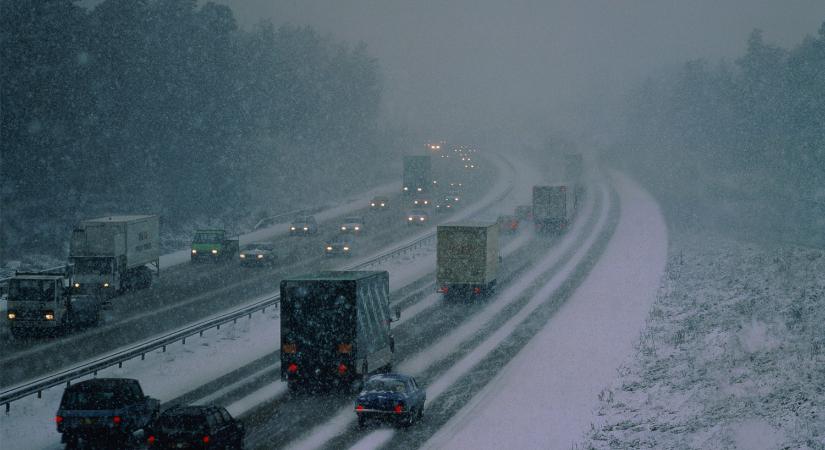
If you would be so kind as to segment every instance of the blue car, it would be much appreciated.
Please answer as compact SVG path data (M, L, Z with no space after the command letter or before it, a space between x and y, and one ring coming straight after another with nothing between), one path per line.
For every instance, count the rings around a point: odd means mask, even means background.
M358 419L358 424L363 427L370 420L390 421L402 426L409 426L423 417L424 404L426 399L426 393L424 389L418 386L414 378L406 375L392 373L375 375L369 378L365 383L363 389L357 397L355 409Z

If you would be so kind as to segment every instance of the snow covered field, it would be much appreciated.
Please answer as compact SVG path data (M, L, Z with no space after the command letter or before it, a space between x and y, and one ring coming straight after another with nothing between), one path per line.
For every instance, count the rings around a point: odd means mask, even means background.
M825 286L825 254L821 250L783 245L764 245L734 240L711 233L680 233L671 247L665 284L647 320L647 328L637 340L635 355L621 367L619 380L609 384L599 395L597 418L582 447L587 448L709 448L732 449L825 448Z
M568 449L587 429L591 421L590 412L600 389L614 377L615 369L632 350L633 341L644 324L644 319L655 297L666 262L667 232L664 220L655 201L631 180L617 175L615 184L621 203L621 213L618 225L603 255L584 281L537 335L508 363L490 383L466 405L426 444L425 448L498 448L503 441L511 448Z

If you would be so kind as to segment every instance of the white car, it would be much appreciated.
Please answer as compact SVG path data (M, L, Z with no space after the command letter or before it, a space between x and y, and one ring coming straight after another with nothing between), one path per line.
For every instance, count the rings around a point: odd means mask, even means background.
M426 224L429 220L429 215L426 211L420 210L411 210L407 216L407 221L408 225L422 225Z
M340 227L340 232L343 233L360 234L364 232L364 222L363 217L353 216L345 218L343 222Z

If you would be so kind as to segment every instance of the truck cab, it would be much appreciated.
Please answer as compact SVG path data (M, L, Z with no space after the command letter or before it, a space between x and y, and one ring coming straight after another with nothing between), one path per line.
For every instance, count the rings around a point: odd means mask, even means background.
M225 230L219 229L202 229L195 232L191 247L191 262L212 261L220 261L233 260L239 255L239 240L227 238Z
M24 331L47 330L55 330L78 322L95 323L99 320L101 305L95 295L81 294L73 295L70 288L71 278L64 275L26 274L17 273L9 282L7 317L11 331L17 336Z

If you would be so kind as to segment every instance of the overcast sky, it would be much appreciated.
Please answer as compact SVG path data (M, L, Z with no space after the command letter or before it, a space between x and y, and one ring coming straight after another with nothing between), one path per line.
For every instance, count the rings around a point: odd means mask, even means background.
M385 75L385 100L390 117L428 134L473 133L472 129L506 127L539 118L554 127L569 127L586 115L598 113L597 99L624 91L629 85L654 70L694 58L735 57L743 52L746 38L753 28L763 28L766 39L787 47L799 42L804 34L815 34L825 18L825 0L516 0L512 1L466 0L220 0L233 8L242 26L247 27L266 17L276 23L309 24L342 40L367 42L370 51L380 59Z

